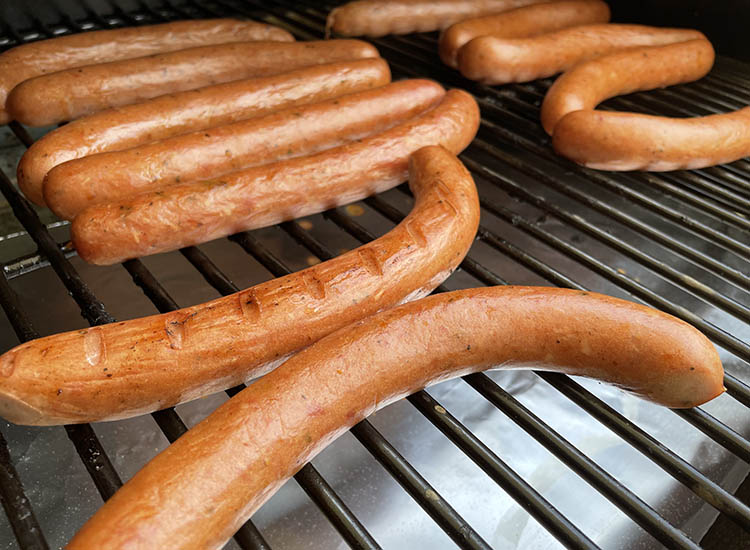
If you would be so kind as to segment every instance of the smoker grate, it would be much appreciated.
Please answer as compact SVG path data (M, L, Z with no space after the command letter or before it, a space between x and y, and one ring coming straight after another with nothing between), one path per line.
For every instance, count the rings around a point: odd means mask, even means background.
M641 301L693 323L719 346L726 370L724 406L674 412L686 431L701 431L703 448L729 455L742 473L732 481L706 474L640 423L585 384L562 375L535 373L549 390L599 422L688 489L698 501L750 531L750 508L731 494L747 472L750 455L746 407L750 407L749 366L750 274L750 161L701 170L663 174L598 172L582 169L554 155L538 121L538 108L549 81L492 88L469 82L438 63L435 34L380 38L373 41L393 69L394 77L427 77L471 91L479 102L483 117L478 137L462 156L480 188L482 219L477 242L457 272L438 291L482 284L546 284L599 291ZM271 6L237 0L198 2L146 0L72 4L59 0L46 13L0 12L0 48L64 33L185 18L238 14L280 25L302 39L320 39L329 6L283 1ZM700 536L645 499L575 445L535 407L503 389L501 379L482 374L464 377L464 382L621 511L665 548L697 548ZM55 238L66 225L42 222L38 212L17 193L9 176L0 171L0 190L37 249L6 261L0 283L0 302L19 341L37 337L29 307L16 289L33 274L52 269L91 326L115 320L92 290L94 278L87 278L63 240ZM560 543L569 548L598 548L591 534L506 461L502 450L492 446L431 392L422 391L405 400L507 493ZM229 238L271 276L282 276L300 267L279 251L278 241L286 240L318 261L337 256L342 237L355 244L369 241L404 217L410 203L409 189L404 186L360 203L370 216L358 221L342 207L320 215L336 238L314 234L297 221L280 224L276 229L241 233ZM490 548L488 535L472 524L372 421L365 420L350 431L354 437L453 542L462 548ZM701 82L607 101L604 107L678 116L697 115L737 108L750 102L750 72L745 64L721 57L712 73ZM50 547L34 513L35 495L26 491L14 464L14 442L6 423L0 435L0 495L11 528L22 549ZM294 478L348 545L358 548L380 548L368 522L312 464L306 465ZM122 477L90 424L64 427L102 499L108 499L122 483ZM133 259L122 266L160 313L179 308L157 264ZM238 289L207 247L190 247L179 251L213 292L226 295ZM151 415L169 442L178 438L188 427L174 408ZM234 537L239 548L271 548L261 531L250 521ZM34 141L26 129L13 122L11 132L27 147Z

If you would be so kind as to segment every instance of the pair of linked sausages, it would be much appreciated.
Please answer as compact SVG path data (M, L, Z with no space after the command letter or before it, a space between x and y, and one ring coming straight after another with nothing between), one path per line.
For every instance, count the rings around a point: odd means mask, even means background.
M350 427L385 406L430 384L490 368L535 368L601 379L659 404L678 408L696 405L722 394L723 373L715 347L693 327L672 317L640 305L592 293L561 289L505 286L465 290L436 295L384 311L329 334L235 396L146 465L92 516L67 546L68 550L99 548L122 549L218 549L287 479ZM440 147L426 147L412 155L409 181L416 198L415 208L404 223L433 223L431 231L440 231L439 216L452 216L477 200L471 176L452 154ZM408 239L404 224L395 229Z
M379 2L375 0L365 0L350 3L331 12L327 26L336 33L346 36L367 35L372 36L444 29L440 39L439 52L442 60L468 78L487 84L524 82L568 71L545 100L542 118L545 129L552 137L552 145L558 153L588 167L611 170L647 170L656 171L699 168L733 161L750 155L750 106L731 113L684 119L629 113L603 112L594 109L601 101L617 95L693 81L705 76L713 65L714 51L702 33L688 29L661 29L636 25L608 25L610 14L608 6L599 0L574 0L552 1L516 0L477 2L465 2L458 0Z

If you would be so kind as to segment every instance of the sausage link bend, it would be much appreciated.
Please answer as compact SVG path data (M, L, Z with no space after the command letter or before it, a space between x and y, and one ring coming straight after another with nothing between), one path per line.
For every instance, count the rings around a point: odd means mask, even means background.
M14 423L44 425L119 419L145 413L213 393L268 372L289 356L338 328L393 305L424 296L441 283L457 267L472 244L478 225L479 207L476 189L467 169L446 153L437 160L438 173L418 171L409 182L416 199L412 211L401 223L382 237L340 256L304 270L260 284L224 298L163 314L49 336L22 344L0 356L0 415ZM111 548L95 545L88 548Z
M541 110L541 122L548 134L553 135L555 125L568 113L580 110L592 110L600 103L609 98L638 91L659 88L700 79L708 73L713 65L715 56L711 43L703 38L668 45L630 48L581 63L558 77L545 96Z

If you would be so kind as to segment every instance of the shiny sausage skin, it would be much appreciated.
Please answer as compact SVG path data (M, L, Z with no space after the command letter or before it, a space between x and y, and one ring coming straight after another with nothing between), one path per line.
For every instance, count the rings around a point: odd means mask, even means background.
M90 263L104 265L204 242L245 230L267 226L349 203L391 188L406 180L409 155L423 146L440 144L456 154L468 146L478 130L479 112L476 102L468 93L454 89L432 110L386 131L359 141L315 154L239 171L208 181L174 185L160 192L142 194L132 199L85 208L71 224L71 238L80 257Z
M97 154L64 163L53 168L44 179L45 204L60 218L71 219L87 206L127 199L144 192L155 191L174 184L204 180L253 166L314 153L383 131L432 107L441 100L446 91L438 84L427 80L404 80L376 89L338 97L324 102L294 107L265 116L170 138L122 151Z
M344 36L362 36L377 37L389 34L405 34L440 30L465 19L504 11L526 5L547 1L548 0L393 0L389 1L375 0L360 0L347 3L332 10L327 18L326 37L332 32Z
M43 179L51 168L66 161L101 152L121 150L177 135L226 124L294 106L314 102L387 84L391 77L387 63L379 58L366 59L334 63L299 69L273 76L232 82L158 97L141 103L110 109L79 119L50 132L34 143L22 156L17 172L19 186L25 195L36 204L44 205L42 190Z
M594 109L601 102L609 98L642 90L649 90L700 79L708 73L713 65L715 56L712 45L707 40L699 39L670 45L633 48L610 54L579 64L559 77L545 95L541 110L541 122L548 134L552 135L555 125L569 112Z
M461 48L458 55L460 72L467 78L487 84L501 84L513 82L525 82L549 76L568 70L576 64L623 48L630 47L661 45L701 38L706 39L698 30L659 28L638 25L598 24L568 28L530 38L504 39L488 36L473 39Z
M7 95L17 84L30 78L65 69L98 63L138 57L206 45L259 40L268 41L294 41L293 35L281 29L267 24L229 19L179 21L162 24L109 30L91 31L20 45L0 54L0 125L12 120L4 108Z
M631 113L606 112L591 110L571 112L562 118L555 127L552 143L557 153L589 168L617 171L637 170L660 171L701 168L731 162L750 155L750 106L734 112L693 118L671 118Z
M472 244L478 225L479 207L476 189L469 173L455 159L441 163L442 171L436 175L418 173L409 183L416 199L412 211L399 225L378 239L331 260L217 300L169 313L50 336L20 345L0 357L0 415L14 423L46 425L123 418L173 405L230 387L271 370L285 358L335 330L375 312L428 294L456 268ZM95 545L88 548L110 548Z
M722 394L723 369L714 346L692 326L656 310L599 294L554 288L508 286L462 290L428 297L372 316L337 331L288 360L285 364L233 397L151 461L126 483L81 529L66 548L70 550L97 548L142 550L168 547L174 549L217 549L300 468L353 425L391 403L431 384L490 368L547 370L600 379L667 407L695 406Z
M456 23L443 32L439 41L439 54L444 64L458 69L458 51L464 44L477 37L489 35L501 38L525 38L579 25L609 22L610 10L606 3L596 0L567 0L541 3L517 8L500 14L469 19Z
M352 40L304 42L243 42L199 47L161 54L70 69L29 79L16 86L7 97L6 109L15 120L31 126L42 126L72 120L107 108L132 104L164 94L194 89L215 84L259 76L267 76L301 67L354 59L378 57L378 51L368 43Z

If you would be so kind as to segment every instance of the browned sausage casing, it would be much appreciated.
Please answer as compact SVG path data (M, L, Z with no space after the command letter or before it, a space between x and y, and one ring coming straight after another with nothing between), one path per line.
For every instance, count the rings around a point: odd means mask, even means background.
M548 0L393 0L389 1L375 0L360 0L345 4L332 10L327 19L326 36L332 31L343 36L366 36L375 37L391 34L406 34L416 32L429 32L443 29L458 21L487 14L502 12L511 9Z
M281 29L273 26L250 21L242 21L230 19L211 19L205 20L180 21L162 24L119 29L85 32L21 45L0 54L0 125L12 120L4 108L7 94L19 83L30 78L64 69L117 60L134 58L159 53L206 45L259 40L270 41L294 41L293 35Z
M6 102L6 109L14 119L31 126L42 126L67 121L111 107L131 104L168 93L189 90L220 83L254 77L271 75L301 67L354 59L378 57L377 49L366 42L351 40L304 42L243 42L200 47L161 54L64 70L24 81L11 91Z
M458 51L464 44L477 37L489 35L501 38L519 38L530 37L578 25L609 22L610 10L606 3L596 0L565 0L529 5L495 15L479 17L461 21L451 26L441 35L439 43L439 55L444 63L454 68L458 67Z
M475 100L466 92L454 89L432 110L384 132L359 141L312 155L251 168L206 181L171 186L160 192L142 194L132 199L86 208L74 220L71 227L72 241L81 258L88 262L103 265L196 244L252 228L263 227L351 202L392 187L406 180L409 155L423 146L441 144L456 154L468 146L478 130L479 111Z
M304 106L298 106L265 116L162 140L122 151L97 154L64 163L53 168L44 179L44 201L54 213L63 219L71 219L85 207L130 198L140 193L158 190L170 185L208 179L253 166L314 153L383 131L432 107L444 96L445 91L438 83L416 79L396 82L383 87Z
M576 64L623 48L630 47L661 45L701 38L706 39L699 31L688 29L659 28L637 25L605 24L572 27L530 38L504 39L488 36L473 39L459 50L459 69L465 77L487 84L502 84L512 82L525 82L549 76L568 70Z
M33 144L21 158L17 172L19 186L26 196L36 204L44 205L42 191L43 179L51 168L66 161L101 152L122 150L156 140L254 117L288 107L314 102L387 84L390 80L390 71L386 62L378 57L323 65L299 69L273 76L232 82L158 97L141 103L110 109L74 121L47 134Z
M722 394L723 369L713 344L690 325L653 309L598 294L563 289L524 287L489 287L435 295L372 316L329 335L229 400L141 469L87 522L66 548L70 550L108 549L218 549L294 473L346 430L379 409L430 384L490 368L549 370L599 379L669 407L695 406Z
M608 98L641 90L648 90L696 80L706 75L713 65L715 56L712 45L707 40L700 39L668 45L631 48L581 63L559 77L546 93L541 110L541 122L548 134L552 135L555 125L569 112L594 109L597 105Z
M479 208L475 185L465 168L455 162L446 164L442 177L415 177L410 184L416 198L413 210L396 228L374 241L331 260L217 300L164 314L50 336L20 345L0 357L0 415L14 423L46 425L123 418L159 409L224 389L271 370L286 357L335 330L376 311L423 296L443 281L462 260L473 240L478 224Z

